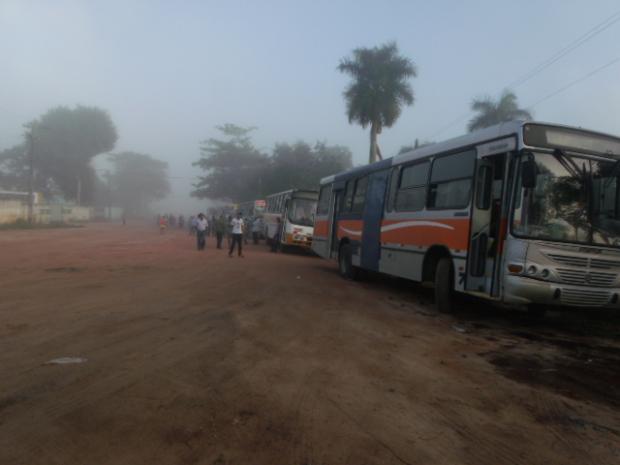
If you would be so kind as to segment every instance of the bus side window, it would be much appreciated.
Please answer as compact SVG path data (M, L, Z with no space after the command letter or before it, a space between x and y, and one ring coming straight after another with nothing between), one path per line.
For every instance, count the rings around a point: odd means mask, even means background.
M357 213L362 213L364 207L366 195L367 186L368 182L368 177L367 176L358 179L355 184L355 193L353 197L352 206L351 211Z
M328 213L329 209L329 203L331 195L331 185L327 185L322 187L320 191L319 200L317 206L317 215L324 215Z
M434 159L431 171L428 202L429 208L442 209L456 209L465 208L469 203L471 195L471 187L475 164L476 150L470 150L468 151L440 157Z
M426 197L426 187L428 176L429 167L430 163L428 161L404 167L401 172L398 189L396 195L395 210L400 211L415 211L424 209Z
M353 197L353 193L355 182L352 178L351 180L347 181L345 189L345 194L343 198L343 207L341 208L341 212L349 212L351 209Z
M389 193L386 208L389 213L394 209L394 203L398 187L400 167L394 167L391 174L390 181Z

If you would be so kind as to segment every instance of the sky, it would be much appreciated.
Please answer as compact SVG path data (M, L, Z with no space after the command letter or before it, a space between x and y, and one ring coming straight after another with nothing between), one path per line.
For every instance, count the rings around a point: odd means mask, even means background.
M22 141L24 124L56 105L93 105L108 110L120 134L115 151L135 150L169 162L173 192L164 207L185 209L201 204L188 196L199 170L191 165L199 156L199 141L218 136L216 126L226 123L258 127L254 134L255 145L268 153L277 142L320 141L350 147L356 165L367 162L369 132L348 122L342 93L350 79L337 71L338 62L356 47L372 47L396 40L402 54L414 61L419 75L411 81L415 94L414 106L406 107L394 127L384 129L378 142L385 157L417 139L439 141L465 133L472 99L483 95L498 96L507 86L620 10L619 0L484 0L284 1L146 1L0 0L0 151ZM587 75L620 57L620 20L513 90L521 106L530 109L538 120L579 126L620 135L620 61L590 76ZM538 104L532 104L582 78L586 79Z

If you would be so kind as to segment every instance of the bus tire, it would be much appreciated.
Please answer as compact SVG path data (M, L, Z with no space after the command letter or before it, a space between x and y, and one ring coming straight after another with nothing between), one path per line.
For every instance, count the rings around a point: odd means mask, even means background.
M356 279L357 275L357 270L352 264L352 253L351 248L349 244L343 244L340 248L338 257L339 271L340 275L346 279L352 280Z
M451 313L453 309L453 301L454 277L452 259L447 257L439 259L435 272L434 290L435 298L435 305L438 311L442 313Z

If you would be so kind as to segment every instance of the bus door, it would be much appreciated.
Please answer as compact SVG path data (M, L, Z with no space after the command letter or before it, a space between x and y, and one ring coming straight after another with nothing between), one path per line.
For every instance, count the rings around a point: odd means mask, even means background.
M495 295L497 290L493 279L496 266L496 262L499 258L500 229L502 202L505 181L506 153L478 158L474 180L470 236L470 243L468 252L467 271L465 289Z
M389 171L385 170L373 174L370 176L367 190L363 216L362 244L361 251L361 268L373 271L378 271L381 247L380 242L380 232L383 216L385 196Z
M329 256L337 257L339 250L339 242L337 234L338 230L338 219L340 206L344 192L342 189L336 190L334 188L332 198L332 203L330 207L329 216L330 220L329 223L330 227L329 234L329 242L330 240L329 248L330 252Z

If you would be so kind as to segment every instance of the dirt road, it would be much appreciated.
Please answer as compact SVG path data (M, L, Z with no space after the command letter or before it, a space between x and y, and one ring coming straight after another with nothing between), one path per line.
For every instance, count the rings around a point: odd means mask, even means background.
M173 232L160 236L154 228L135 225L90 225L82 229L0 232L0 464L280 464L284 465L337 464L620 464L620 324L618 318L552 315L543 322L533 322L518 313L496 310L478 303L461 302L462 310L454 316L437 315L431 308L429 291L395 280L373 278L365 282L348 282L338 278L334 264L309 256L270 254L264 245L248 247L245 258L229 258L210 241L206 252L198 252L187 233ZM82 364L49 364L58 357L82 357Z

